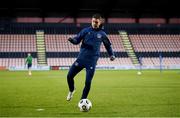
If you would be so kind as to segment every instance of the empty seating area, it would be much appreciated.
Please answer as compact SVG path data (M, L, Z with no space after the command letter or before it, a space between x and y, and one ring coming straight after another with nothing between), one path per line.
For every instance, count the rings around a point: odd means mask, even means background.
M152 65L156 66L160 65L159 51L161 53L163 57L162 64L166 66L175 65L180 65L180 35L176 34L139 34L131 34L133 35L129 35L129 37L135 51L135 52L139 52L142 54L137 55L138 57L140 56L144 57L142 59L142 64L148 66Z
M67 56L72 55L72 57L77 57L78 53L80 49L80 45L74 45L67 41L67 40L69 37L73 37L76 35L74 34L60 35L54 34L56 35L51 34L47 34L45 35L46 51L50 53L49 54L52 52L66 52L68 53L63 53L62 57L61 55L62 53L60 55L56 55L59 53L54 53L54 57L60 56L59 57L61 58L48 58L48 65L55 66L59 66L59 65L63 66L67 66L72 64L73 63L75 59L73 58L64 58L64 56L63 55ZM109 61L109 57L108 59L106 55L106 58L100 58L100 61L98 61L98 65L118 65L116 64L125 65L132 65L130 58L117 58L115 61L111 62ZM116 52L125 52L125 50L123 46L122 41L120 36L116 34L115 34L108 35L108 36L112 44L113 50ZM106 52L106 50L104 46L102 44L101 46L101 52ZM75 56L73 56L71 52L77 52ZM102 55L103 57L103 54Z
M143 34L140 34L136 35L129 35L129 37L131 41L135 51L142 52L149 52L153 51L160 52L167 52L176 51L176 52L180 51L180 35L157 35Z
M49 66L68 66L72 65L76 58L47 58L47 62Z
M78 20L79 24L71 23L58 23L60 24L52 23L13 23L0 25L0 66L7 66L5 67L14 66L24 66L26 56L28 52L34 53L33 56L34 57L33 64L37 65L36 34L35 36L36 30L44 30L45 34L45 40L47 63L50 66L69 66L73 63L77 56L80 49L80 45L74 45L66 40L70 37L74 37L81 29L91 25L86 23L81 23L82 18ZM167 66L172 65L180 65L180 29L180 25L175 25L171 24L167 25L162 23L162 25L158 26L155 24L139 24L133 23L123 24L117 23L117 20L120 20L124 22L124 19L117 19L113 20L111 19L113 23L105 24L104 28L112 44L112 47L116 55L116 61L111 62L104 46L102 45L100 49L101 51L101 55L98 61L97 65L133 65L132 61L128 56L123 44L121 37L119 35L118 31L123 30L127 31L130 41L131 42L137 57L142 57L142 61L143 65L148 65L159 66L159 53L163 53L163 64ZM127 22L134 22L134 20L132 19ZM53 19L49 19L50 22ZM24 20L23 18L19 20Z
M99 58L98 63L97 61L97 65L133 65L130 59L131 58L118 58L114 61L110 61L109 58ZM75 58L47 58L48 65L55 66L69 66L73 64L73 62L77 59Z
M67 41L69 40L66 40L70 37L74 37L76 35L74 34L59 35L55 34L56 35L51 34L47 34L45 35L46 51L49 52L79 52L80 46L81 45L74 45ZM120 36L116 34L117 35L113 34L115 35L108 35L109 38L112 44L112 46L115 52L121 51L119 52L124 52L125 50L123 46L122 41ZM106 50L104 46L102 45L100 50L103 52L106 52Z
M128 58L123 57L121 58L116 58L113 62L112 60L111 62L109 58L99 58L98 63L97 61L97 65L113 65L117 66L117 65L121 66L124 65L128 65L132 66L133 64L130 58L126 57Z
M74 45L70 43L67 39L70 37L74 37L76 35L69 35L71 34L66 35L62 34L64 35L60 35L54 34L56 35L51 34L47 34L45 35L46 51L49 52L78 52L79 50L80 45Z
M158 58L142 58L142 65L151 66L155 65L153 66L159 66L160 64L160 59ZM165 66L176 65L180 65L180 58L174 57L176 58L166 58L166 57L162 59L162 65Z
M36 40L35 35L31 35L25 34L21 35L17 34L16 35L12 34L0 34L0 52L36 52Z
M25 63L25 54L26 56L28 55L24 53L32 52L36 52L36 40L35 35L25 34L0 34L0 51L1 55L0 60L0 66L10 67L11 66L23 66ZM34 60L33 58L33 64L36 65L37 65L37 61L36 56ZM10 58L5 58L8 57Z

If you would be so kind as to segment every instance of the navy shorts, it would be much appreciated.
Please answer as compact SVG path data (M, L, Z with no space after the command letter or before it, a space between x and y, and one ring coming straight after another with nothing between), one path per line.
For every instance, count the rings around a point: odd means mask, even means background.
M28 64L28 69L31 68L32 64Z

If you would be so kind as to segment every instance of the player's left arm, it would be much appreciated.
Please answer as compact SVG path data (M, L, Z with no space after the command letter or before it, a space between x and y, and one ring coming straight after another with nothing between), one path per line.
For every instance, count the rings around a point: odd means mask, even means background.
M111 43L109 39L106 34L104 34L103 41L103 43L110 57L110 60L113 61L115 60L115 56L113 51Z

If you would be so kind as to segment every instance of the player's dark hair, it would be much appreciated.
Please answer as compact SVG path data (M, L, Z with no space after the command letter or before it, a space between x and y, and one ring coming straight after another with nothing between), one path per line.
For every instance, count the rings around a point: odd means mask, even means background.
M100 14L98 13L97 13L93 15L92 18L101 19L102 18Z

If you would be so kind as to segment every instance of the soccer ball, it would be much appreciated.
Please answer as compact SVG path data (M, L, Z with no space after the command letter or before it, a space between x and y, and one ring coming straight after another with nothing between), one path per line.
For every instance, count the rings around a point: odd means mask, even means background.
M80 111L85 112L89 111L92 107L92 104L90 100L86 99L81 99L78 104L78 106L80 109Z

